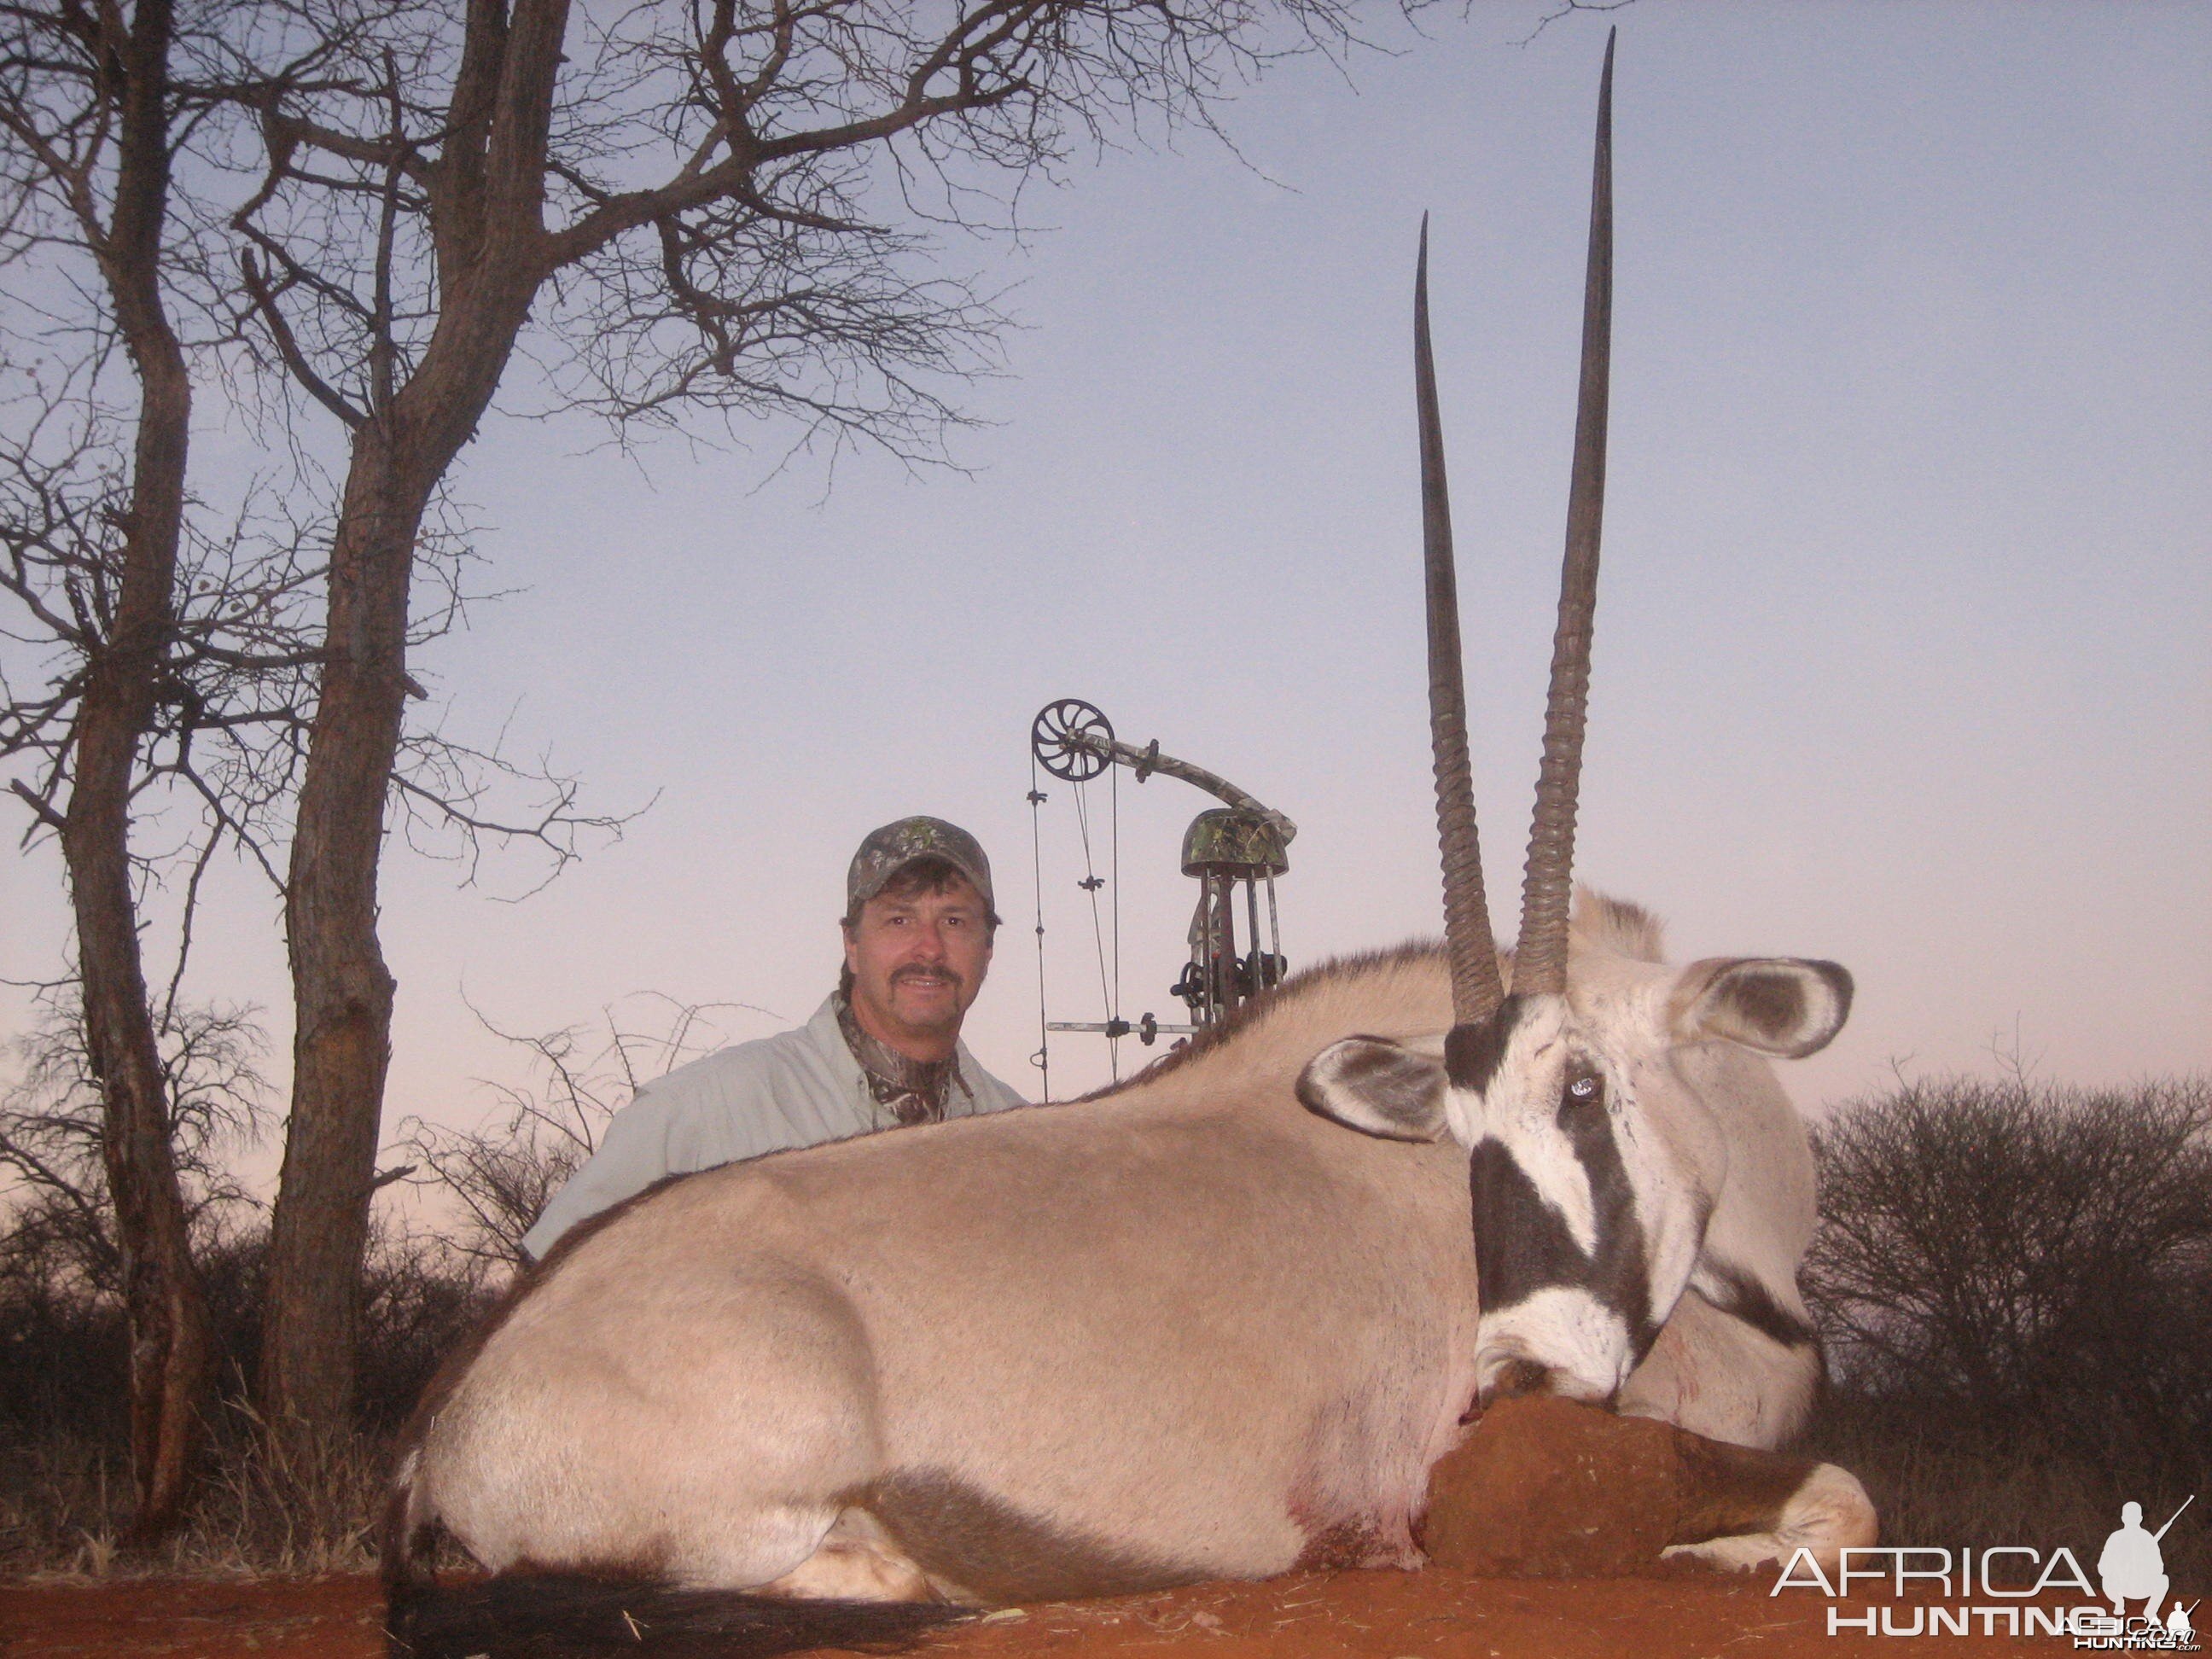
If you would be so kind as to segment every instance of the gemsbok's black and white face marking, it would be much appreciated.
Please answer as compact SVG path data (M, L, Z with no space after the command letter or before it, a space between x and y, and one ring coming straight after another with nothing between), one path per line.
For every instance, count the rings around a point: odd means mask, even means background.
M1487 1020L1455 1027L1437 1050L1356 1036L1328 1048L1304 1069L1297 1090L1308 1109L1370 1135L1432 1141L1448 1133L1468 1151L1480 1312L1475 1364L1478 1400L1538 1389L1595 1402L1609 1401L1650 1348L1696 1268L1731 1152L1725 1134L1679 1059L1692 1045L1730 1042L1766 1055L1799 1058L1826 1044L1847 1017L1852 981L1838 964L1791 958L1713 959L1679 968L1607 957L1573 963L1569 994L1508 996Z

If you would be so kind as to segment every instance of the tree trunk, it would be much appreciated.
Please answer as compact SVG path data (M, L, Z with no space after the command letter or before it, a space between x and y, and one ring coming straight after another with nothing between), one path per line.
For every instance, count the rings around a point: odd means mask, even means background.
M482 307L451 307L422 367L387 416L358 428L331 557L325 662L300 799L288 882L286 917L295 1011L293 1097L273 1226L259 1385L264 1415L288 1456L313 1458L349 1430L362 1282L396 986L380 952L377 887L386 802L400 738L408 684L405 648L415 543L434 481L442 477L491 398L520 327L535 281L486 322ZM476 351L440 350L457 336L478 346Z
M150 1544L175 1525L188 1492L201 1438L199 1411L210 1377L211 1345L206 1306L189 1251L185 1213L171 1143L168 1104L141 962L127 842L130 786L156 654L139 649L111 649L88 680L79 717L74 780L63 836L75 911L89 1059L102 1094L104 1161L115 1216L128 1328L132 1470L137 1509L127 1541Z
M259 1384L265 1414L280 1445L295 1459L314 1456L349 1427L364 1254L395 988L376 935L377 880L386 792L400 733L405 686L405 637L413 545L424 501L401 489L380 432L366 427L358 434L330 564L327 655L300 799L288 884L286 921L295 1006L293 1096L272 1232Z
M182 525L191 411L190 379L160 291L158 274L169 163L166 102L171 17L167 0L143 0L120 47L126 62L113 223L96 248L141 386L130 514L112 628L89 664L75 734L71 789L61 836L76 918L88 1058L103 1094L103 1158L115 1212L129 1336L132 1467L137 1508L128 1540L149 1544L175 1525L188 1492L201 1436L199 1410L211 1372L208 1311L190 1255L186 1217L170 1137L169 1103L143 970L128 841L132 781L173 629L173 586Z

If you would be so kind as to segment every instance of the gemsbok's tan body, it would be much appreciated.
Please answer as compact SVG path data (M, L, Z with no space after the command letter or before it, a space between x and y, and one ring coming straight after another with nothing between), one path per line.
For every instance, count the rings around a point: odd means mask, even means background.
M1448 1021L1446 982L1435 954L1419 951L1327 969L1287 988L1225 1039L1110 1096L847 1141L689 1176L641 1197L556 1249L427 1419L406 1474L408 1522L439 1520L494 1571L528 1563L707 1586L851 1595L1018 1600L1285 1571L1301 1560L1409 1565L1428 1465L1451 1443L1471 1395L1475 1283L1464 1154L1355 1136L1299 1106L1294 1080L1313 1051L1355 1030L1433 1034Z

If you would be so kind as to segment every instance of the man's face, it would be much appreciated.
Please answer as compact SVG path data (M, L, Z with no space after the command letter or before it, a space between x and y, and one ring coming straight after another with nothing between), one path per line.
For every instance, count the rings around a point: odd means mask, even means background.
M988 908L971 884L957 878L941 891L884 892L865 902L856 923L845 928L846 962L854 976L852 1003L859 1022L872 1036L919 1060L950 1056L965 1013L980 990L992 956Z

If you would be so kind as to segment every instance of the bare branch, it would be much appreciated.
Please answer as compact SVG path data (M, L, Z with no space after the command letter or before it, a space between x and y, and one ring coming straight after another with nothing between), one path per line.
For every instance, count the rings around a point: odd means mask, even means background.
M782 1024L773 1012L743 1003L688 1004L659 993L644 993L604 1009L599 1023L526 1036L503 1030L471 1003L471 1011L485 1030L517 1049L529 1073L521 1084L485 1084L495 1096L495 1109L471 1130L456 1130L410 1118L399 1143L420 1162L423 1183L435 1186L461 1205L471 1229L459 1248L481 1259L514 1265L527 1261L521 1241L545 1205L595 1149L605 1126L641 1084L728 1041L721 1018L741 1012ZM644 1012L632 1004L653 1009L653 1024L640 1030L631 1022Z
M43 794L34 790L20 780L10 780L10 790L29 805L38 821L49 829L58 831L65 827L66 821L51 805L51 790Z
M270 332L288 369L313 398L350 429L365 424L368 416L351 404L313 369L276 301L275 292L263 277L251 249L240 252L240 269L248 297Z

